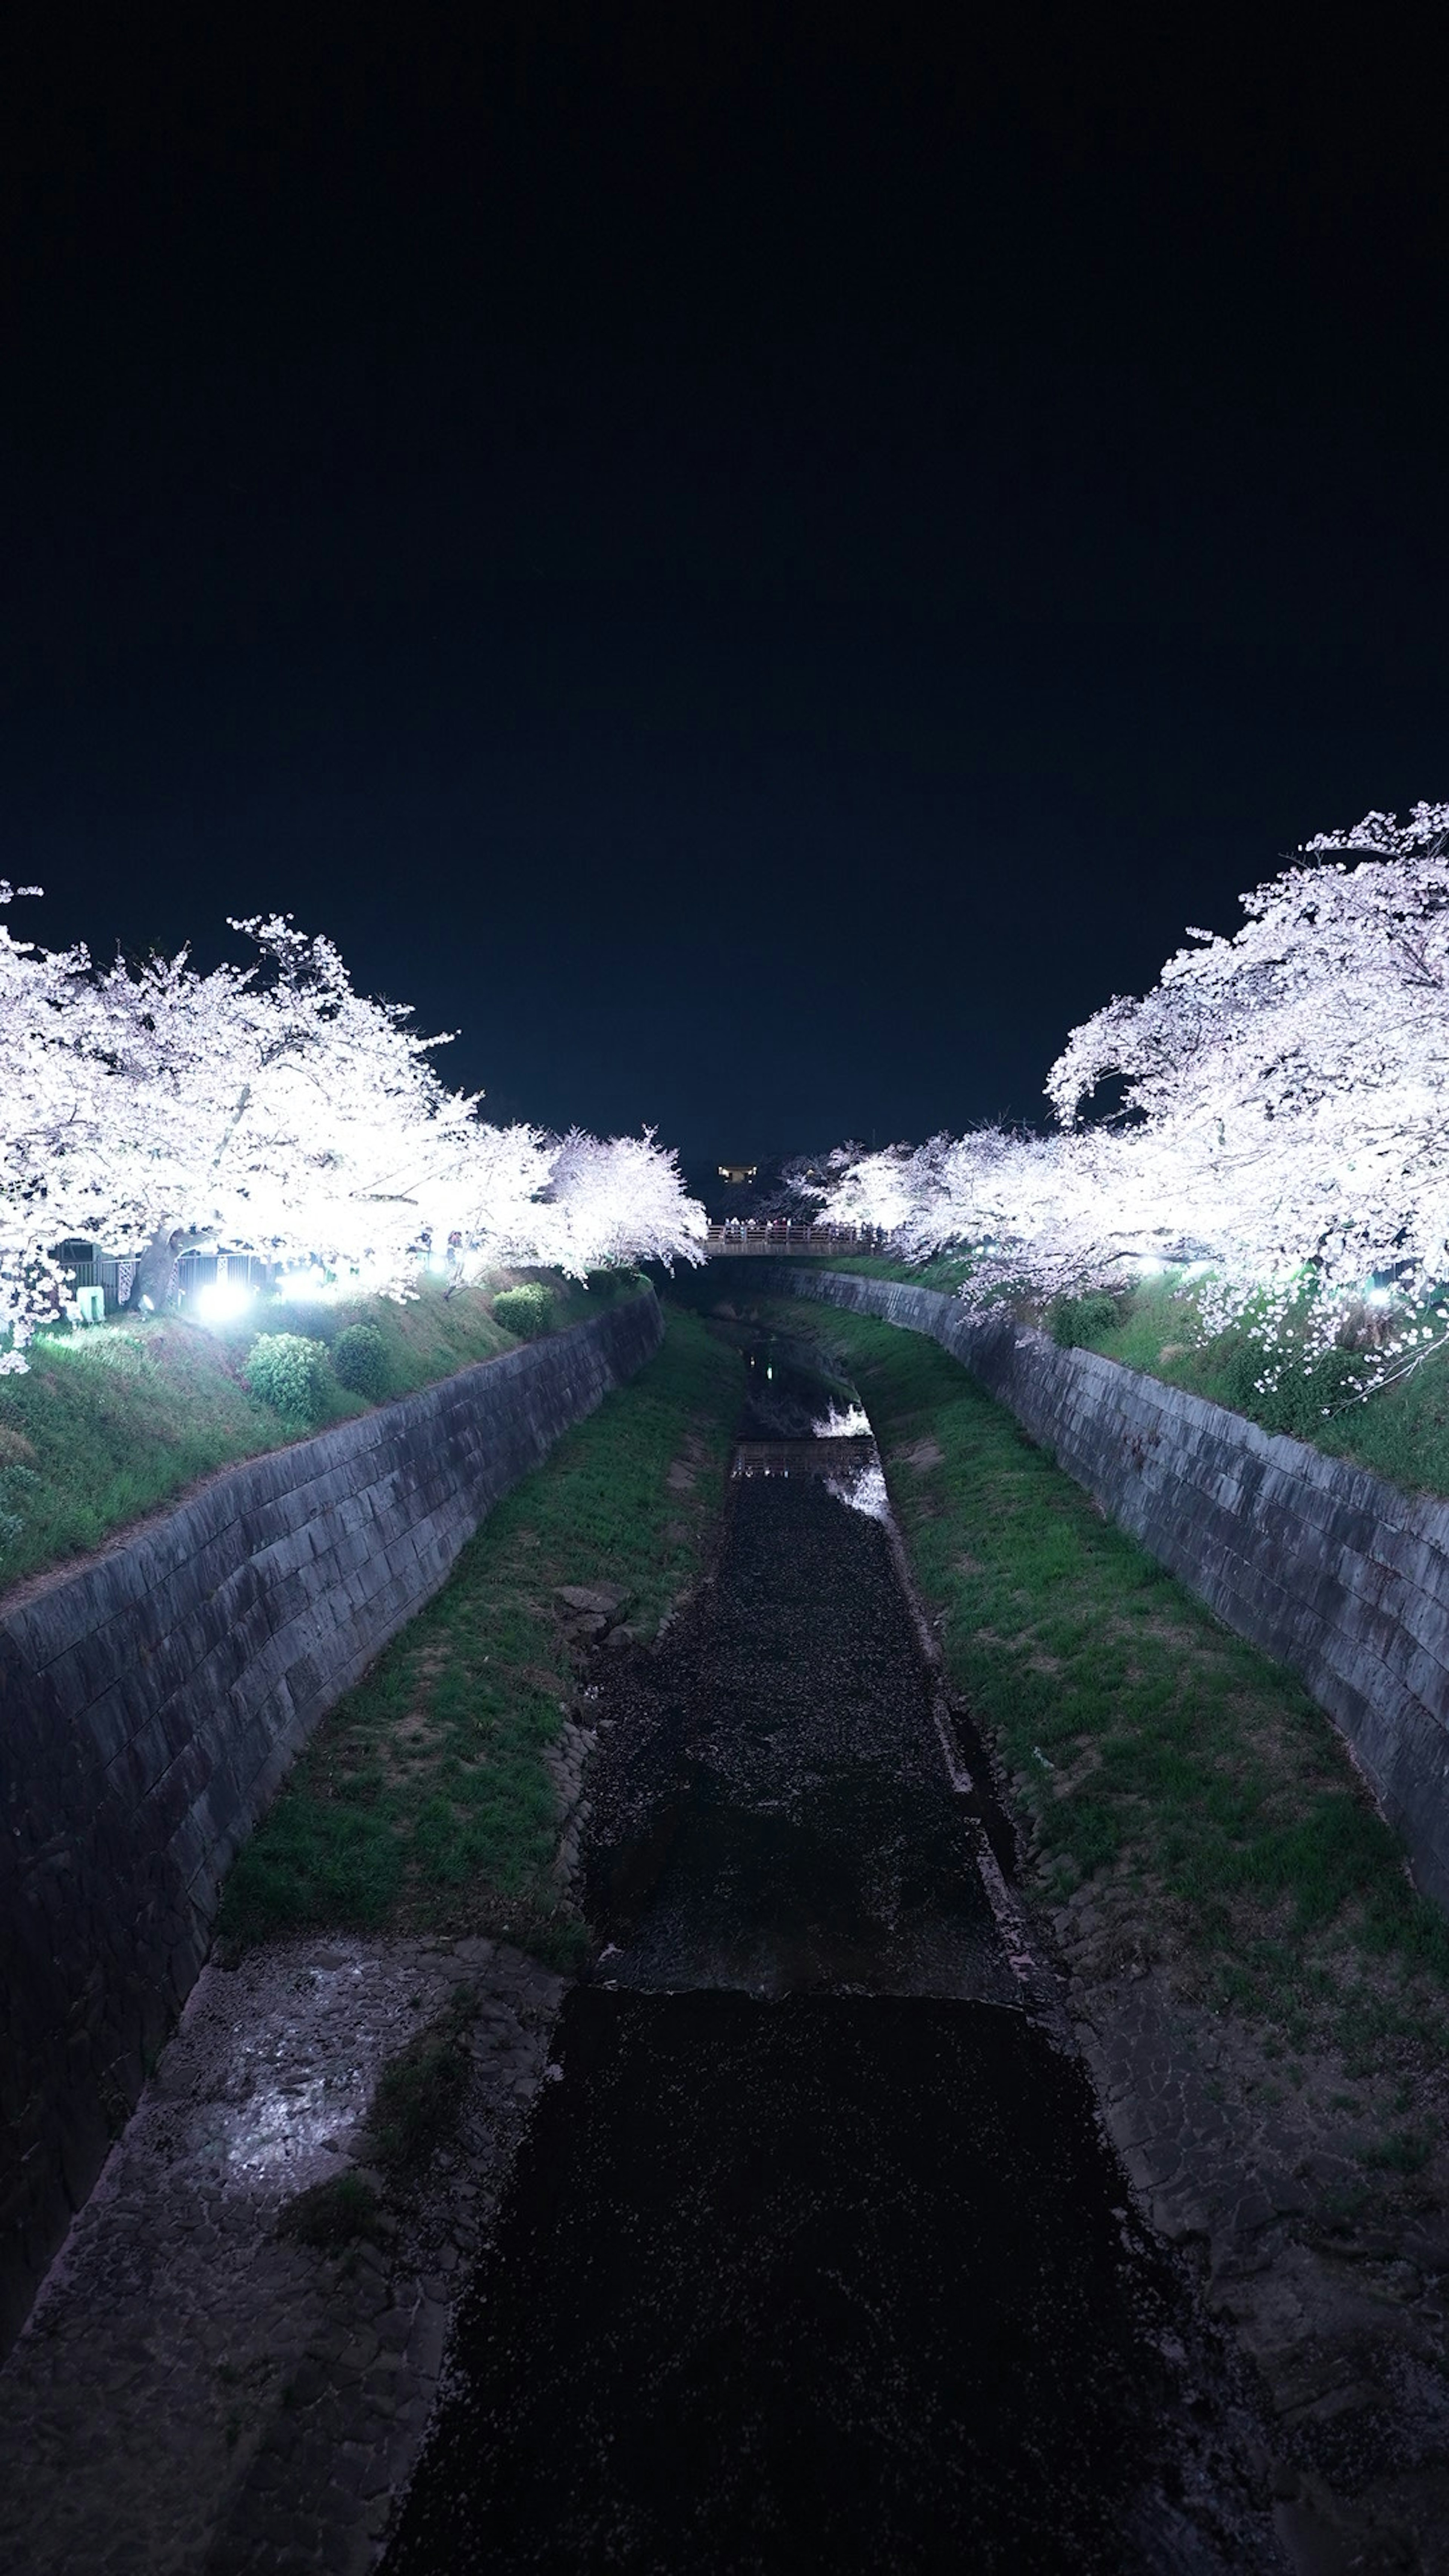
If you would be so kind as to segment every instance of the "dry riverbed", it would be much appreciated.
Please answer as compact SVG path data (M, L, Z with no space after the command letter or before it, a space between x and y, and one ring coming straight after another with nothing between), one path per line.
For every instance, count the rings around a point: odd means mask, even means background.
M1256 2502L1298 2576L1350 2569L1449 2572L1449 2176L1444 1991L1432 1956L1363 1835L1315 1914L1294 1886L1218 1888L1190 1799L1153 1804L1162 1727L1188 1693L1184 1741L1207 1782L1253 1774L1260 1837L1334 1786L1342 1762L1325 1722L1250 1673L1240 1648L1171 1586L1146 1588L1083 1498L1008 1433L990 1511L961 1519L977 1426L932 1410L951 1364L918 1344L932 1383L888 1382L880 1355L909 1341L853 1319L850 1360L882 1439L891 1496L939 1652L944 1691L969 1722L958 1749L969 1770L990 1746L1019 1838L1017 1887L1144 2216L1196 2270L1203 2298L1257 2373ZM35 2576L371 2568L393 2520L432 2408L452 2319L544 2071L564 1982L510 1945L462 1930L457 1918L275 1938L207 1971L0 2381L0 2567ZM574 1876L590 1833L598 1723L653 1666L631 1652L639 1577L594 1543L561 1563L520 1508L499 1599L528 1608L511 1652L540 1696L557 1692L550 1741L533 1743L543 1780L540 1908L575 1920ZM696 1570L717 1512L724 1384L705 1412L661 1422L641 1478L661 1555ZM431 2061L451 2067L450 2117L421 2154L401 2156L375 2106L388 2069ZM422 1637L389 1718L406 1726L441 1684ZM307 2241L296 2216L341 2208L337 2243ZM1038 1556L1010 1561L1014 1516ZM1106 1574L1125 1587L1092 1621ZM471 1624L453 1649L479 1666Z
M1449 2039L1443 1922L1411 1891L1401 1853L1375 1814L1332 1726L1287 1676L1234 1638L1132 1545L933 1344L869 1320L831 1314L814 1325L837 1365L855 1378L883 1448L889 1492L957 1706L991 1756L1019 1838L1019 1884L1044 1955L1058 1959L1065 2002L1111 2134L1149 2221L1196 2266L1209 2308L1234 2331L1263 2389L1265 2438L1258 2465L1287 2563L1307 2576L1357 2570L1449 2571ZM793 1300L777 1320L798 1335L802 1311Z

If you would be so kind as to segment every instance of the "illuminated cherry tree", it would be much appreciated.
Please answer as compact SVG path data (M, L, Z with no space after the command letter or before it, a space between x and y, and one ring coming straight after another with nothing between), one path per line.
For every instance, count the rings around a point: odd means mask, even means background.
M955 1138L941 1134L916 1149L902 1144L855 1157L833 1181L825 1210L829 1221L881 1230L901 1254L912 1261L968 1246L973 1256L971 1299L1018 1284L1043 1297L1083 1284L1104 1269L1120 1269L1158 1233L1143 1174L1122 1138L1098 1131L1072 1138L1029 1136L992 1126Z
M1061 1128L1043 1140L988 1131L855 1159L833 1187L830 1212L885 1226L913 1258L954 1245L974 1248L969 1302L1016 1283L1040 1296L1110 1282L1162 1263L1208 1265L1197 1299L1201 1330L1245 1320L1271 1352L1292 1312L1295 1344L1310 1360L1338 1335L1372 1279L1392 1278L1396 1323L1364 1380L1375 1384L1437 1341L1431 1300L1449 1275L1449 806L1418 805L1405 822L1375 812L1353 830L1317 836L1285 871L1243 897L1245 924L1232 938L1194 931L1147 996L1115 1000L1072 1034L1046 1085ZM1107 1084L1114 1094L1109 1115L1088 1115Z
M674 1155L656 1146L653 1134L599 1140L575 1128L559 1143L554 1156L546 1205L537 1210L536 1258L573 1276L642 1259L702 1261L708 1225L703 1207L687 1197Z
M0 1091L0 1321L11 1337L0 1368L16 1369L35 1326L55 1314L63 1283L45 1248L72 1234L136 1260L133 1300L159 1306L171 1290L181 1251L204 1240L278 1260L311 1259L380 1293L405 1296L429 1252L447 1245L457 1278L504 1263L556 1262L577 1272L634 1257L692 1256L705 1219L684 1197L674 1161L648 1138L603 1144L576 1134L560 1142L529 1126L492 1127L479 1116L479 1096L448 1091L427 1058L444 1040L414 1034L405 1007L357 995L336 947L276 916L233 923L257 948L256 962L197 973L186 954L97 968L84 948L52 953L0 930L0 1039L7 1077Z
M24 1367L21 1351L38 1318L53 1313L64 1290L63 1276L45 1251L47 1232L36 1211L43 1194L38 1167L46 1138L57 1148L75 1115L75 1088L56 1037L68 1008L83 986L88 963L84 951L47 952L13 935L0 921L0 1208L0 1337L9 1330L11 1349L0 1348L0 1374ZM0 908L40 891L0 880Z
M1122 1080L1124 1134L1168 1236L1197 1241L1216 1265L1204 1309L1213 1324L1249 1307L1279 1307L1311 1278L1323 1333L1336 1329L1335 1302L1361 1294L1371 1274L1393 1272L1408 1299L1449 1276L1449 805L1418 805L1405 825L1373 813L1352 832L1317 836L1296 864L1243 898L1247 923L1231 940L1195 932L1142 1001L1115 1001L1075 1033L1049 1078L1048 1093L1069 1130L1105 1077Z

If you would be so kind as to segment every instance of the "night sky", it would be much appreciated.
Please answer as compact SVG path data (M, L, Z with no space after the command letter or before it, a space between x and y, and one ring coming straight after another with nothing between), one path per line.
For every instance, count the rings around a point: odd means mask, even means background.
M278 906L336 937L359 982L464 1033L439 1064L503 1115L617 1131L650 1122L690 1157L761 1153L1042 1113L1042 1078L1073 1021L1152 978L1188 922L1231 929L1237 896L1312 831L1449 792L1445 718L1447 190L1439 69L1373 14L1155 12L794 9L682 0L657 8L521 7L13 11L0 76L5 198L2 872L47 889L10 922L50 939L225 950L224 915Z

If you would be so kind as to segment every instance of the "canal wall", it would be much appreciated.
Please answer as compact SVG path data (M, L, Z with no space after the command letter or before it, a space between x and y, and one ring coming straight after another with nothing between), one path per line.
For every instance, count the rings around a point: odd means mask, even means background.
M1284 1435L1270 1435L1237 1413L1084 1349L1059 1349L1047 1336L1006 1319L972 1320L956 1298L904 1282L781 1264L771 1272L771 1286L928 1335L964 1365L1119 1525L1129 1531L1233 1629L1291 1668L1335 1721L1409 1854L1417 1885L1449 1907L1449 1500L1409 1495L1368 1471Z
M207 1951L224 1874L320 1718L444 1581L460 1549L503 1494L658 1348L664 1327L653 1289L619 1301L572 1329L514 1350L317 1436L222 1472L186 1501L72 1570L35 1579L0 1604L0 2353L8 2347L72 2214L83 2202Z

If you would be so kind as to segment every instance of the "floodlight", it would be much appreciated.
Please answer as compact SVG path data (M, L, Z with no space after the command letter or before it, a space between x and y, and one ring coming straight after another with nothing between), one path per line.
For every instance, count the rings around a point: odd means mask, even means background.
M201 1316L209 1325L234 1320L247 1310L252 1301L252 1293L249 1287L229 1279L222 1279L207 1285L198 1292L196 1303Z

